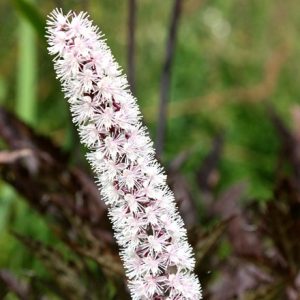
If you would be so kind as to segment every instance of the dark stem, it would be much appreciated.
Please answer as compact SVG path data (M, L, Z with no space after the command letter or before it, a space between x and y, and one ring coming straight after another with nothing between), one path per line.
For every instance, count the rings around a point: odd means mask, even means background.
M174 0L173 10L169 30L168 38L166 47L165 60L162 72L160 88L160 99L159 106L158 125L157 130L156 149L158 158L161 157L163 151L164 145L166 127L167 113L167 107L169 99L170 90L171 74L171 69L174 56L178 25L182 9L182 0Z
M127 72L128 76L128 80L131 90L134 95L135 91L135 34L136 12L136 0L128 0L128 70Z

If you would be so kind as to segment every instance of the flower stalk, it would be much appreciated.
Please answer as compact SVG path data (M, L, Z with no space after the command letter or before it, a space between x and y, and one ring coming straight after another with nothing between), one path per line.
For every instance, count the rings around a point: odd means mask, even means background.
M201 298L201 291L199 282L193 271L195 262L191 248L187 240L187 233L182 220L177 211L173 194L167 186L164 171L155 158L153 146L146 129L142 124L140 113L136 100L129 90L127 81L98 28L89 19L86 13L81 12L77 14L70 12L64 15L61 10L56 9L49 15L47 23L48 52L54 56L54 66L66 97L70 105L73 121L77 124L81 141L88 149L87 158L93 168L101 194L107 206L125 269L131 294L133 300L150 299L157 300L162 299L177 300L181 299L196 300Z

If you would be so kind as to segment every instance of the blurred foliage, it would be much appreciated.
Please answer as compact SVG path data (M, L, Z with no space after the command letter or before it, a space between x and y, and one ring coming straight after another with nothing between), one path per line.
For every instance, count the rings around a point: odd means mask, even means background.
M299 146L291 143L295 138L282 139L282 130L278 132L278 119L283 119L286 129L294 127L293 135L300 137L295 128L299 127L300 66L297 62L300 55L300 13L298 0L260 0L210 0L183 0L183 10L180 23L172 74L167 134L163 162L168 168L174 184L185 190L184 199L192 197L193 203L184 214L188 215L186 222L195 226L206 225L195 236L204 244L198 244L203 258L214 246L219 263L204 263L199 272L204 283L211 281L216 275L210 276L211 267L222 267L223 274L231 274L223 262L233 253L245 260L245 254L237 251L236 242L221 238L226 222L218 223L210 209L212 199L235 198L242 211L247 204L259 215L253 222L262 228L264 243L274 242L278 260L286 260L285 269L278 268L274 278L264 277L264 285L248 280L250 287L259 287L257 294L249 292L244 299L285 299L294 297L296 288L291 284L299 268L299 259L293 251L298 251L299 245L288 245L292 252L285 252L277 227L261 223L278 218L288 226L290 206L297 209L294 190L288 189L288 198L278 192L278 162L293 154L280 151L288 144L293 150ZM46 15L57 6L67 10L87 10L105 34L115 56L126 71L127 64L127 1L95 0L54 0L50 1L2 0L0 4L0 104L33 126L35 131L48 137L67 153L63 168L79 167L89 173L77 135L71 123L68 108L58 85L42 33ZM103 266L103 257L99 260L96 249L88 250L66 242L59 230L71 229L77 233L77 242L82 240L95 245L95 237L79 230L68 213L57 216L51 210L44 214L31 202L29 194L17 188L13 180L6 180L14 185L19 194L3 180L0 185L0 269L10 270L0 274L4 281L25 288L19 292L38 295L42 290L51 299L67 293L64 287L75 288L68 283L62 287L54 282L55 276L66 271L73 280L71 284L78 281L78 273L84 272L84 283L93 278L103 284L103 294L90 295L91 298L117 299L117 289L124 284L98 268ZM160 79L162 68L172 0L137 0L136 53L136 94L153 139L157 123ZM73 190L60 191L60 178L56 187L53 182L61 168L42 169L41 175L52 184L47 192L56 191L69 198L76 194ZM23 181L37 189L47 185L38 178L30 177ZM62 257L75 262L74 269L57 270L56 265L65 266L60 261ZM291 181L291 169L297 165L293 159L281 169ZM264 269L275 269L274 261L269 261L262 255L257 259L265 264ZM42 253L58 262L50 268L44 265ZM174 169L174 162L183 153L187 153L179 167ZM90 286L80 284L76 295L83 295ZM270 105L280 115L274 120L267 111ZM0 143L2 149L16 149L4 139ZM297 215L290 226L296 233L299 229ZM215 138L222 135L222 149L216 148ZM292 239L298 238L287 229L282 236ZM280 277L280 272L290 272L289 282ZM23 178L20 169L13 169L17 179ZM280 208L272 203L277 199L283 199ZM24 238L16 239L11 231L21 234ZM5 299L15 299L10 293ZM264 228L274 230L265 234ZM88 261L81 262L82 256ZM40 260L34 256L35 251ZM68 169L71 175L77 177Z

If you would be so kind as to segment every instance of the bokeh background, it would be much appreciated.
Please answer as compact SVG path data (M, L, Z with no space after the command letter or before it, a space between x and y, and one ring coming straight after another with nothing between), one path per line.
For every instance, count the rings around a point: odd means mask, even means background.
M212 230L210 250L199 273L203 275L208 299L219 299L216 290L221 287L215 283L219 273L212 268L228 262L228 258L237 252L226 234L225 221L216 221L232 215L228 211L246 210L248 215L266 216L270 202L274 201L274 192L281 163L292 151L295 155L283 172L293 177L300 137L300 62L300 9L298 0L230 0L226 1L218 0L138 0L134 1L116 0L46 0L0 0L0 102L2 107L14 114L39 134L47 137L67 155L65 161L70 168L79 168L92 178L84 157L84 150L79 144L77 134L71 122L68 107L55 76L44 38L44 27L47 14L56 7L78 11L86 10L105 35L113 53L125 72L129 72L130 80L154 142L159 134L159 121L166 124L165 134L160 142L160 159L178 186L182 212L189 228L201 227L201 234L210 236L205 230ZM97 263L86 262L90 272L104 292L85 298L76 289L68 293L57 283L53 274L36 252L43 252L24 237L34 239L61 252L63 257L79 259L62 241L57 233L51 213L38 211L28 198L29 193L22 193L16 182L22 180L22 176L7 179L7 172L20 160L5 156L14 147L7 143L0 130L0 142L3 158L0 153L1 175L6 174L0 182L0 268L2 272L1 299L119 299L115 281L98 270ZM252 285L243 276L241 291L234 290L226 299L298 299L298 285L293 281L297 279L299 257L289 260L293 285L281 290L281 294L248 298L238 298L250 288L279 283L275 279L261 280ZM236 200L235 204L224 202L218 218L211 208L219 194ZM158 117L163 92L167 92L167 117ZM259 244L267 247L266 254L277 243L269 236ZM31 183L33 192L38 175L27 178L23 172L25 184ZM299 198L298 193L293 200L298 210ZM298 214L293 225L299 231ZM293 207L280 222L288 219ZM237 188L241 193L228 194ZM171 82L169 86L161 78L166 78ZM252 225L248 231L256 230L257 226ZM32 291L21 297L25 289ZM279 281L284 285L290 278ZM241 239L242 248L248 244ZM299 249L297 243L289 248ZM293 137L292 141L286 138L289 134ZM291 239L287 233L283 238ZM286 247L280 245L279 252ZM286 148L295 150L283 152ZM172 37L172 27L176 32ZM134 36L134 44L129 41ZM22 287L18 295L17 287Z

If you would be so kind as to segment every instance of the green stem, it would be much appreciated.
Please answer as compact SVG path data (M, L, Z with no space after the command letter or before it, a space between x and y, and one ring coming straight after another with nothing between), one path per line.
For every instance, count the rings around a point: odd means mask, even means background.
M21 16L20 19L19 42L19 59L18 63L17 94L17 101L16 110L18 115L25 121L30 124L32 124L35 122L36 112L36 89L37 77L36 42L36 38L34 30L27 20Z

